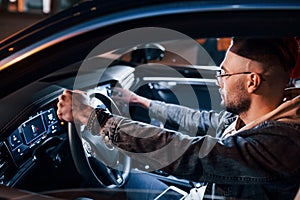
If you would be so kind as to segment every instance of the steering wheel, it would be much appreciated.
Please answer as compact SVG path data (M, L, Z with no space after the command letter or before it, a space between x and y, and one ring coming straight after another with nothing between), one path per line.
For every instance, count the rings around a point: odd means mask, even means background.
M103 137L98 135L93 135L87 130L85 126L77 125L73 123L68 123L68 135L70 146L72 156L77 170L82 177L86 180L93 186L97 187L112 188L120 187L126 182L128 178L131 165L131 161L130 157L120 153L116 148L107 144L103 141ZM120 114L119 109L111 98L101 93L93 91L93 92L89 94L95 107L107 108L110 112L114 111L114 113Z

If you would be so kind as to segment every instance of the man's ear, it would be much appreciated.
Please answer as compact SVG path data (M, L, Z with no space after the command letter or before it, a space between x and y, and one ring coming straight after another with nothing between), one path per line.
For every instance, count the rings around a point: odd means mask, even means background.
M252 72L252 73L248 75L247 86L249 94L250 93L254 93L259 87L261 83L262 79L260 75L254 72Z

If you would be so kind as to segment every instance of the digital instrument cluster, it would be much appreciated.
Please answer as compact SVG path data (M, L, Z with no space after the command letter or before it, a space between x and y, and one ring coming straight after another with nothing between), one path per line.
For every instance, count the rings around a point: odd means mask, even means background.
M27 159L31 156L30 152L32 152L38 144L43 142L47 138L50 136L53 136L58 133L61 129L60 121L58 119L54 106L50 107L46 106L48 107L40 111L36 114L30 117L25 121L15 130L11 134L7 139L7 143L11 153L14 160L17 165L21 165ZM112 95L112 90L111 83L107 83L97 86L95 90L105 95L110 96Z
M56 112L54 108L50 108L39 112L37 114L31 117L26 121L21 124L8 138L8 144L11 151L12 155L16 162L21 159L21 157L31 150L35 145L39 143L49 135L53 134L59 131L60 129L59 121L56 115Z

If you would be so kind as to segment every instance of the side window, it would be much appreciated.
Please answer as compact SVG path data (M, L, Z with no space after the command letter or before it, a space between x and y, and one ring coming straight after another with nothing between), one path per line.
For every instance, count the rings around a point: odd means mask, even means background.
M224 58L227 49L230 44L231 38L203 38L197 40L198 44L193 46L184 45L185 41L166 41L159 44L165 48L163 58L151 60L141 63L136 63L135 70L135 75L139 82L133 89L137 94L151 99L189 107L198 110L214 110L218 111L222 110L220 105L221 99L219 92L219 88L216 84L215 74L218 66ZM132 115L138 117L136 120L149 122L150 120L147 114L147 110L139 107L133 107L132 112L137 114ZM132 60L143 60L136 58L131 58ZM177 44L180 51L176 52ZM140 54L133 54L130 56L137 56ZM126 59L130 60L129 55Z

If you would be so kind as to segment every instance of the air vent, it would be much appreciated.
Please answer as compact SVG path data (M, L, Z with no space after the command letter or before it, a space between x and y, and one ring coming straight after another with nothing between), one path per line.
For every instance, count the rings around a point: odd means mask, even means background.
M9 179L12 175L12 172L15 171L15 166L11 156L8 150L6 145L2 142L0 142L0 184L6 184Z

